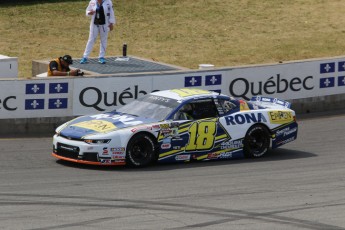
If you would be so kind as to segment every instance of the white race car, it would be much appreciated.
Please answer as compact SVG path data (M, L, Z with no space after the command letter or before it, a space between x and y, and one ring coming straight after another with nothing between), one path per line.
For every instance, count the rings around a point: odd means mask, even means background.
M97 165L129 165L137 167L146 166L154 162L183 162L217 160L245 157L262 157L270 147L275 148L297 139L298 126L294 111L290 109L290 103L279 99L264 97L255 97L248 101L237 99L215 92L192 88L182 88L155 92L147 95L126 105L115 111L87 116L81 116L58 127L53 139L53 156L59 159L79 163Z

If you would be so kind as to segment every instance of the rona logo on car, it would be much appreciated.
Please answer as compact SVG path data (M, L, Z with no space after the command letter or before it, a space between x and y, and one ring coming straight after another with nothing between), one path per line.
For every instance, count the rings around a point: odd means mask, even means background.
M225 117L226 124L229 125L240 125L246 123L251 123L264 122L268 122L262 113L248 113L246 114L239 114L228 116Z

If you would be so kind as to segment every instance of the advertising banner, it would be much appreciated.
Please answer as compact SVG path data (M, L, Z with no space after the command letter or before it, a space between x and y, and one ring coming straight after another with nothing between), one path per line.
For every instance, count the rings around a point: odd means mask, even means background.
M0 119L11 118L52 117L73 116L104 112L114 110L127 103L151 92L168 89L190 87L216 91L230 96L243 98L248 100L253 96L260 95L279 98L284 100L308 98L345 93L345 57L317 60L308 60L295 62L230 68L221 68L170 73L139 74L123 76L64 78L50 78L39 80L1 80L0 89Z

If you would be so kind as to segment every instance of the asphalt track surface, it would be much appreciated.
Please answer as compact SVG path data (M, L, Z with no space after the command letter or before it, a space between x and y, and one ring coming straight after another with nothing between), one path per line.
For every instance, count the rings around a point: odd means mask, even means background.
M52 137L38 138L0 138L0 229L149 229L260 229L345 229L345 115L339 114L313 118L307 117L299 120L300 127L298 140L279 149L269 152L266 157L259 159L245 159L217 162L159 165L143 169L134 169L123 167L94 167L77 165L55 160L50 154L52 147Z

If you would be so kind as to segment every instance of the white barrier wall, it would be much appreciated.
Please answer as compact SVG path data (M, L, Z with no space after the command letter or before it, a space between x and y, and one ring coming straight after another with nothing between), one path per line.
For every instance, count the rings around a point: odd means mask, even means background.
M327 59L317 60L307 60L287 63L229 68L220 68L209 70L197 70L164 74L136 74L124 76L64 78L53 78L26 80L0 80L0 119L17 118L56 117L73 116L113 110L147 93L158 90L186 87L196 87L219 92L236 97L241 97L248 99L256 95L264 95L289 100L325 96L345 93L345 56Z

